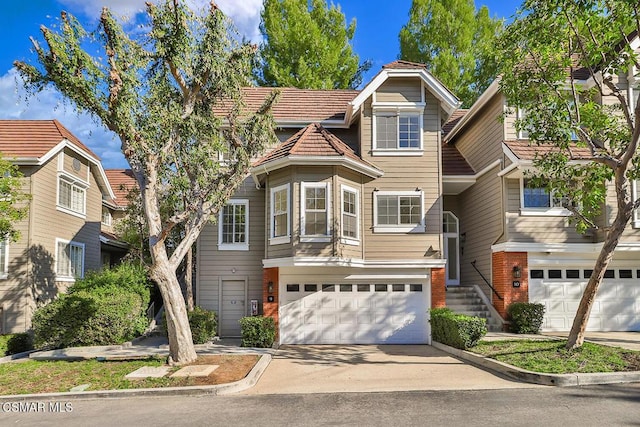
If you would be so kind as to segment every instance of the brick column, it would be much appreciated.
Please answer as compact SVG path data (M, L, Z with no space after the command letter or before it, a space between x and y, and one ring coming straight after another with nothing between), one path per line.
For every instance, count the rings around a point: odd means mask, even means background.
M492 255L492 284L499 295L503 297L503 300L498 299L494 294L492 298L493 305L503 318L506 318L506 311L508 306L513 302L528 302L528 260L526 252L494 252ZM521 278L513 278L513 270L514 266L520 266ZM512 286L514 281L519 281L521 286L517 287Z
M431 268L431 308L440 308L446 306L446 298L445 275L445 268Z
M272 268L263 268L263 315L274 319L276 327L276 336L278 335L279 329L279 318L278 307L279 293L278 287L279 269L276 267ZM269 282L271 282L273 287L273 293L268 293ZM273 295L273 302L269 302L269 297Z

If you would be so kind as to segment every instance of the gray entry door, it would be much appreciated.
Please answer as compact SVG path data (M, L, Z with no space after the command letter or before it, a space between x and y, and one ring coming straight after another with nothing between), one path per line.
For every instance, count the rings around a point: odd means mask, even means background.
M239 320L246 315L246 288L244 280L223 280L221 288L221 297L220 330L220 336L225 337L241 337Z

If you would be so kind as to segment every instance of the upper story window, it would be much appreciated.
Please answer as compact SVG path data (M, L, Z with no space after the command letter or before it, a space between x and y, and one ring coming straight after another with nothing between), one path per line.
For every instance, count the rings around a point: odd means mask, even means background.
M72 280L76 278L82 278L84 275L84 259L85 245L81 243L59 239L56 239L56 280Z
M327 183L310 183L302 182L301 187L301 241L330 241L330 223L329 219L330 205L329 187Z
M379 191L374 191L374 232L425 232L424 215L424 200L422 191L395 192Z
M7 241L0 241L0 279L7 278L8 274L8 248L9 246Z
M108 208L107 208L103 206L102 209L102 217L101 221L103 225L110 226L112 225L112 216Z
M86 186L76 180L65 175L60 175L58 178L58 198L57 207L68 213L75 214L84 217L86 210Z
M554 197L553 193L550 193L546 188L533 185L531 181L524 178L521 182L521 192L522 196L521 203L522 208L520 213L538 215L543 214L557 216L567 216L571 213L562 205L567 201L559 197Z
M219 235L218 248L221 250L249 250L248 242L249 206L249 201L245 199L232 199L224 206L220 212L219 225Z
M342 184L341 189L341 231L342 243L350 244L359 245L359 192L355 189Z
M420 103L406 106L391 106L386 104L374 105L373 126L373 137L372 154L376 155L395 156L393 155L417 156L422 155L423 145L423 116L424 104Z
M270 244L274 244L289 243L291 234L290 231L290 184L285 184L271 189L270 194L270 216L271 220L270 233Z
M518 132L518 139L529 139L529 132L525 129L521 128ZM522 109L523 108L518 108L517 111L517 118L518 120L522 120L525 118L526 114L526 110Z

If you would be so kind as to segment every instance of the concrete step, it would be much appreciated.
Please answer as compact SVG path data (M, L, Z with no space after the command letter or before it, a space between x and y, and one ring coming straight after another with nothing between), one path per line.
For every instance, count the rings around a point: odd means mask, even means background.
M457 312L462 310L471 311L487 311L488 313L487 307L483 304L479 304L475 303L477 304L447 304L447 307L451 309L452 311Z

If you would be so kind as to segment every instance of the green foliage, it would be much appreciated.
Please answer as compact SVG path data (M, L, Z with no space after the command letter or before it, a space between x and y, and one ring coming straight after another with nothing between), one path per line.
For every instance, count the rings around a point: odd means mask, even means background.
M28 333L18 333L10 335L12 336L7 340L6 345L6 355L12 355L32 350L34 349L32 336Z
M433 74L458 96L466 108L471 106L497 76L497 60L494 50L495 40L502 28L502 21L490 17L488 9L485 5L477 11L473 0L414 0L410 9L408 23L400 30L400 59L424 63Z
M22 191L22 180L23 174L20 172L18 167L2 157L0 152L0 241L10 240L15 242L20 238L20 232L15 227L16 222L26 218L28 210L28 202L31 196Z
M242 340L242 346L245 347L270 348L274 343L276 331L274 319L271 317L253 316L240 319Z
M507 318L511 323L510 328L512 332L520 334L535 334L539 333L543 320L545 309L544 305L540 303L536 303L514 302L507 307Z
M32 321L34 336L34 345L38 348L59 348L81 346L120 344L142 334L148 323L145 314L146 307L140 295L129 290L121 290L115 287L107 287L94 290L82 290L69 294L60 295L57 299L39 309L34 313Z
M150 291L152 284L148 277L146 269L141 265L130 262L125 262L111 269L107 268L99 271L88 271L83 279L78 279L68 290L69 295L82 291L87 291L98 295L107 294L113 292L113 288L117 288L118 290L134 292L140 296L145 307L148 306L150 299Z
M254 72L255 77L260 85L317 89L342 89L358 87L362 80L362 74L370 68L370 60L360 64L358 55L354 54L350 43L355 33L356 23L354 18L347 26L345 17L339 6L332 4L328 7L326 0L265 0L261 18L260 28L264 41L260 48L261 59Z
M204 344L210 341L214 337L216 336L217 328L217 317L216 312L207 310L196 305L193 310L187 312L193 341L194 344ZM167 334L167 325L166 316L163 316L162 326L166 336Z
M486 319L458 314L456 314L447 308L434 308L430 310L432 339L436 341L452 347L465 350L476 345L479 341L487 332L486 323Z

